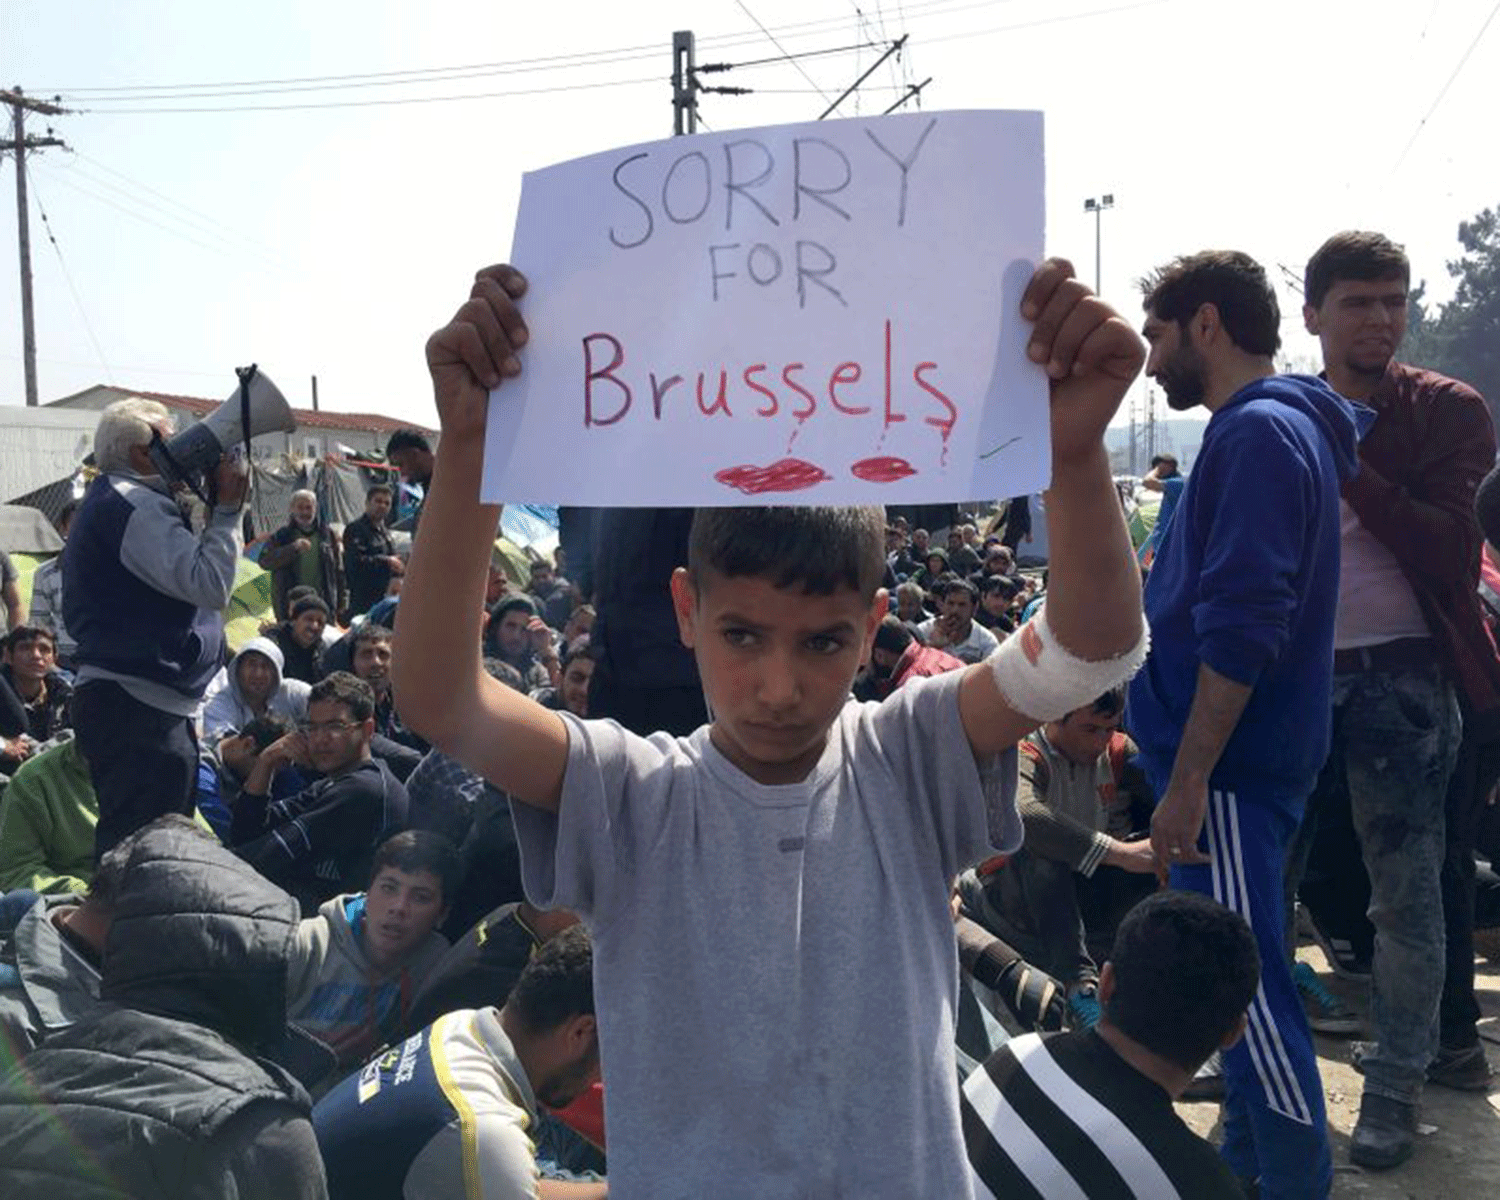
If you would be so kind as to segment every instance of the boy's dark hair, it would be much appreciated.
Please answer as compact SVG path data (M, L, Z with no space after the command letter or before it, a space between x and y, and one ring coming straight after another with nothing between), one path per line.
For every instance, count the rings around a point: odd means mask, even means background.
M262 716L254 717L238 731L240 736L247 736L252 739L258 753L276 741L292 732L293 726L288 719L278 714L268 713Z
M370 873L371 887L382 870L389 867L410 874L428 872L439 878L442 903L446 907L455 895L462 881L463 865L458 849L450 839L441 834L426 830L408 830L393 835L383 842L375 852Z
M117 905L119 893L127 874L130 862L139 843L146 834L162 828L178 827L217 845L219 840L189 817L178 813L169 813L161 816L131 833L113 846L100 857L86 893L89 903L106 912L113 912Z
M566 645L561 656L559 666L561 670L566 671L570 664L578 659L596 660L600 656L593 650L590 635L581 635L572 642Z
M285 601L289 608L294 605L301 599L320 595L315 587L305 584L299 584L287 590Z
M1254 998L1260 975L1260 950L1245 919L1205 896L1193 892L1171 891L1156 894L1139 903L1120 924L1112 953L1114 991L1104 1006L1104 1018L1127 1036L1187 1071L1195 1071L1224 1040Z
M1126 690L1123 685L1097 697L1090 705L1073 710L1064 716L1064 721L1075 712L1086 711L1104 717L1112 717L1122 712L1124 708L1126 696Z
M689 537L687 569L696 589L702 590L709 572L728 578L759 577L782 589L799 588L806 595L829 595L842 588L854 589L862 598L873 598L885 575L884 510L878 507L773 507L769 508L704 508L696 510Z
M1179 469L1178 459L1174 456L1169 454L1158 454L1151 459L1150 466L1153 469L1159 466L1166 465L1170 465L1174 474L1178 473Z
M1320 307L1334 284L1346 280L1375 283L1400 278L1405 289L1410 283L1410 264L1403 247L1378 232L1344 231L1331 236L1309 259L1304 273L1304 300L1313 308Z
M555 935L540 947L525 967L504 1004L530 1033L545 1034L576 1015L591 1015L595 1013L592 972L592 948L588 933L582 925L573 925Z
M330 607L321 596L314 594L299 597L290 603L290 616L293 620L307 612L319 612L327 619L331 619L332 615Z
M426 436L418 430L410 428L402 428L391 434L386 443L385 454L388 460L394 452L409 449L415 449L425 452L431 453L431 446Z
M334 671L311 687L308 697L308 704L319 702L334 702L346 707L354 721L363 722L372 718L375 708L374 693L368 684L351 673L343 671Z
M355 630L350 640L351 660L354 653L362 643L371 642L392 641L394 637L393 631L389 628L374 622L366 621Z
M526 695L529 691L524 678L516 668L500 659L487 656L483 661L483 667L487 674L516 691Z
M1271 356L1280 346L1280 312L1276 294L1262 266L1249 256L1239 251L1207 251L1179 258L1141 281L1145 310L1162 321L1173 321L1183 329L1204 304L1213 304L1234 344L1248 354Z
M1475 499L1476 516L1483 536L1491 545L1500 548L1500 467L1496 467L1487 474L1478 486Z
M74 498L65 502L58 511L54 524L59 529L66 528L71 522L81 504L81 500Z
M394 500L394 493L393 489L389 484L383 483L376 483L368 487L366 493L366 502L375 495L383 493Z
M894 614L888 614L882 620L876 631L873 644L875 648L898 655L904 652L914 639L906 623Z
M944 598L956 591L966 592L972 604L977 601L979 591L975 584L968 579L961 577L955 577L945 583L943 593Z
M49 627L41 624L29 623L16 626L0 642L0 647L9 653L36 640L44 640L50 643L55 653L57 645L56 633Z

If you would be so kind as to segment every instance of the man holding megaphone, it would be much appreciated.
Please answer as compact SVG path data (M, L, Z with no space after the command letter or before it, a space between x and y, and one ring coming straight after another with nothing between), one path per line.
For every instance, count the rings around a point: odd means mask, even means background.
M64 621L77 642L73 720L80 751L89 765L99 806L95 856L165 812L191 813L198 758L196 716L206 687L225 660L222 612L229 602L242 545L240 514L248 489L248 464L239 451L257 433L296 427L284 398L270 381L248 367L236 393L211 415L174 436L170 412L157 401L130 397L104 409L94 436L95 477L75 515L64 563ZM209 505L202 533L194 534L175 495L188 487Z

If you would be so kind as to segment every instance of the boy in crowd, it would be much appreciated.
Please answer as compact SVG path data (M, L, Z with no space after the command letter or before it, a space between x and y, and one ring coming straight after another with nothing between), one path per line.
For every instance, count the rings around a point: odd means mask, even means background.
M1045 615L994 660L902 689L886 705L845 704L886 609L883 513L870 509L698 510L672 593L681 639L695 652L714 722L685 739L635 737L616 725L549 711L487 678L466 617L482 592L497 508L477 503L489 390L520 370L522 275L507 266L480 271L469 300L427 346L446 446L427 498L428 531L418 543L403 604L396 682L424 734L511 794L531 903L576 910L594 934L601 1039L611 1094L608 1130L612 1193L624 1197L661 1194L661 1164L671 1162L671 1195L969 1195L953 1080L957 964L948 883L968 863L1020 844L1014 800L1014 746L1027 732L1128 678L1145 654L1139 583L1101 435L1142 363L1142 345L1126 323L1053 259L1034 274L1021 311L1034 325L1027 353L1051 378L1053 594Z
M1095 958L1112 943L1119 921L1133 905L1156 889L1155 861L1149 839L1129 840L1129 835L1147 828L1154 799L1140 771L1126 765L1136 747L1120 729L1124 708L1123 690L1113 691L1031 733L1021 742L1019 806L1025 835L1024 846L1007 860L984 864L960 877L959 890L974 917L1067 987L1075 1024L1092 1025L1097 1018L1099 972Z
M963 1088L964 1133L977 1196L989 1200L1018 1196L1099 1198L1129 1196L1152 1200L1239 1200L1245 1193L1211 1146L1190 1131L1171 1106L1211 1054L1240 1040L1259 976L1258 947L1245 921L1208 898L1185 892L1167 892L1144 900L1122 923L1099 985L1103 1012L1096 1028L1048 1037L1030 1034L1007 1043L969 1077Z
M473 1197L602 1200L606 1184L538 1181L533 1145L540 1119L539 1106L564 1107L598 1076L599 1055L589 937L573 927L539 948L499 1010L492 1006L454 1011L372 1060L323 1098L314 1111L314 1125L328 1173L331 1200L364 1200L371 1197Z
M3 638L3 663L0 667L0 746L0 770L12 770L29 756L34 745L49 741L62 730L71 728L72 687L56 667L56 641L51 629L33 624L21 624Z
M424 831L405 831L383 842L375 856L367 893L336 896L324 903L316 916L302 921L290 956L287 1017L335 1052L341 1073L353 1069L404 1025L412 1000L428 974L448 950L448 943L437 931L459 882L460 864L457 850L445 837Z
M283 654L275 642L266 637L256 637L247 642L230 661L209 689L202 718L203 736L211 744L230 731L241 729L258 717L276 715L295 723L306 718L309 690L308 683L283 676Z
M374 698L366 684L344 672L335 672L311 689L304 726L261 750L234 804L231 842L238 854L298 898L306 912L341 892L356 891L368 878L373 849L389 834L406 827L409 803L405 789L369 751L374 729ZM289 764L309 765L323 777L293 797L277 801L270 798L271 781L278 770Z

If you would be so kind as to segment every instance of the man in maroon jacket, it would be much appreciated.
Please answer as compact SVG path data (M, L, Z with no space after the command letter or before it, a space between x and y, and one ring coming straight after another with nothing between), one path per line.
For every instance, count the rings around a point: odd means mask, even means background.
M1494 429L1483 399L1467 384L1397 362L1394 355L1405 331L1410 270L1404 250L1378 233L1346 232L1331 237L1310 259L1305 276L1305 327L1321 340L1327 380L1338 392L1375 410L1375 420L1360 446L1361 470L1343 489L1342 564L1335 637L1334 738L1329 764L1307 809L1313 821L1346 779L1350 811L1371 883L1370 915L1377 934L1371 967L1373 1040L1363 1050L1364 1095L1350 1150L1352 1160L1369 1168L1392 1167L1412 1153L1417 1103L1426 1077L1449 1084L1489 1072L1472 1023L1451 1032L1456 1044L1439 1044L1439 1004L1444 988L1445 904L1452 915L1456 901L1441 884L1445 857L1445 801L1462 733L1490 737L1500 715L1500 667L1485 635L1476 592L1481 538L1474 515L1475 489L1496 458Z
M871 667L877 697L883 699L910 679L934 676L964 667L965 663L943 650L923 644L896 615L887 615L877 630L873 646Z

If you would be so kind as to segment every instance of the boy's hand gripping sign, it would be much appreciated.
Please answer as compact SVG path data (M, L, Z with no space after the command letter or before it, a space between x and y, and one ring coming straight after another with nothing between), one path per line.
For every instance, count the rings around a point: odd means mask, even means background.
M512 259L531 281L522 305L531 333L520 374L491 397L482 498L605 506L910 503L1015 496L1045 487L1050 465L1046 376L1023 352L1029 332L1018 307L1043 243L1043 136L1039 112L953 112L892 115L676 138L595 155L529 174L524 179Z

